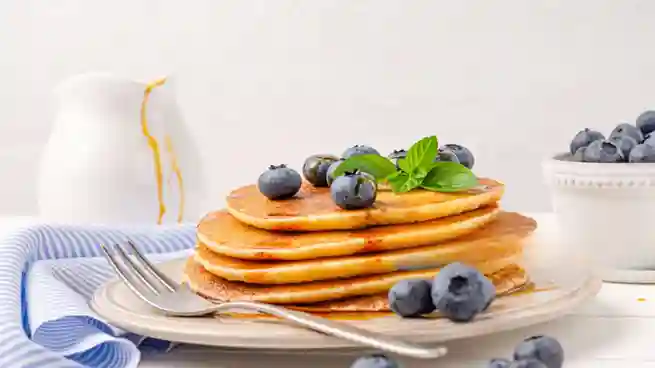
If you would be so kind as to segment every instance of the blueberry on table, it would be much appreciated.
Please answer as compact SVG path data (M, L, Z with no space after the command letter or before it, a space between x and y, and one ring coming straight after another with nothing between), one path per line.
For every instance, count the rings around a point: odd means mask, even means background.
M447 162L451 162L460 163L458 157L454 152L447 148L439 148L439 149L436 156L434 161Z
M545 368L561 368L564 361L564 352L560 343L555 339L548 336L539 335L527 338L517 346L514 351L514 360L522 360L535 359L543 363Z
M639 143L634 139L627 135L619 135L610 138L610 141L615 142L620 149L624 158L625 159L629 157L630 151Z
M431 293L433 303L437 309L446 317L453 321L460 322L466 322L471 320L479 313L487 309L490 304L495 297L496 292L495 287L492 282L475 268L456 262L448 265L439 272L433 281Z
M650 110L644 112L637 117L636 121L636 125L641 131L645 135L655 131L655 111Z
M402 317L415 317L431 313L435 310L431 297L431 284L428 280L420 279L413 279L409 280L402 280L398 282L389 290L388 297L391 310Z
M258 180L258 190L265 196L273 200L290 198L298 192L302 183L302 178L296 171L284 165L275 166L271 165L268 170L261 174Z
M629 156L628 161L631 163L651 163L655 162L655 146L648 144L639 144L632 149Z
M334 172L341 163L346 160L342 158L330 164L326 173L326 181L328 186L332 186L331 185L335 178L334 177Z
M547 368L549 367L540 361L535 359L524 359L522 360L517 360L511 363L508 367L511 368Z
M575 135L570 144L570 153L575 154L580 148L589 146L593 142L597 140L606 140L603 134L599 132L585 128L584 130L580 131Z
M407 154L407 151L403 149L398 149L400 150L395 150L391 153L387 157L395 164L397 169L399 168L398 165L398 160L402 158L402 159L406 158Z
M344 209L348 210L368 208L374 204L377 194L377 184L375 178L369 174L364 172L357 171L353 172L347 172L343 175L335 178L330 187L331 196L336 205Z
M591 143L584 152L584 158L585 162L610 163L622 162L626 161L621 150L615 141L608 140L598 140Z
M339 159L332 155L327 155L319 154L317 155L313 155L307 158L304 163L302 169L303 175L307 181L317 187L328 187L327 178L327 172L331 164L337 161Z
M487 368L509 368L512 362L509 360L501 358L497 358L489 361Z
M345 160L353 156L359 155L370 154L374 154L379 155L379 152L375 149L369 146L363 145L356 145L354 146L349 148L345 150L342 156Z
M475 161L475 159L471 151L467 148L461 145L457 144L447 144L441 147L442 149L446 149L454 153L458 157L458 162L469 169L473 168Z
M382 354L375 354L367 356L361 357L354 361L350 368L400 368L399 364L392 359Z
M626 135L631 137L639 143L643 142L644 137L642 131L635 126L628 123L622 123L617 125L611 133L610 138L617 136Z

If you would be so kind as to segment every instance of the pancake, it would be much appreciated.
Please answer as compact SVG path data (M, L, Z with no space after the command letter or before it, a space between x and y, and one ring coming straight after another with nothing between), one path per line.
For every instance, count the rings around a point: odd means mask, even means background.
M239 281L252 284L290 284L393 272L396 271L439 268L452 262L458 261L475 264L486 260L510 256L521 253L523 241L536 227L536 222L532 219L513 212L501 212L494 221L479 230L468 235L445 243L386 252L298 261L273 262L241 260L216 254L204 245L198 245L193 259L209 272L229 281Z
M329 188L317 188L305 182L296 196L286 200L270 200L261 194L255 185L244 186L231 192L226 200L228 211L241 222L261 229L285 231L303 231L348 230L380 225L402 224L426 221L466 212L500 200L504 192L504 185L490 179L480 179L481 186L473 190L449 193L435 192L419 189L404 193L396 194L387 190L380 190L373 208L357 210L344 210L335 205L330 195Z
M350 231L316 232L301 233L293 232L273 232L259 229L244 224L224 210L210 213L201 220L197 228L197 241L216 253L235 258L257 260L299 260L398 249L431 244L455 238L472 232L493 220L501 210L495 204L459 215L413 224L390 225Z
M248 300L276 304L302 304L341 299L358 296L373 295L387 292L395 283L403 279L426 278L431 278L439 272L439 268L408 271L400 271L384 274L354 277L355 278L311 282L299 284L279 285L261 285L230 281L226 280L207 271L190 257L186 263L184 271L185 280L192 290L210 299L221 301ZM484 274L492 274L506 267L516 263L521 258L517 254L504 258L489 260L478 263L470 264Z

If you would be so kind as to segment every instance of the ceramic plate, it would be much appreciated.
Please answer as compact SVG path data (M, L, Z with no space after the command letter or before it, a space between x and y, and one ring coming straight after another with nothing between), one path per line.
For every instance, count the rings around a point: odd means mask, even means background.
M525 266L536 288L535 292L522 292L515 295L496 299L490 308L470 323L457 324L444 319L402 319L391 315L387 317L346 321L367 329L417 342L433 343L488 334L544 322L564 315L585 300L591 298L600 290L601 280L581 262L554 254L548 250L557 249L549 220L543 223L537 218L540 225L526 248ZM178 342L227 347L270 349L322 349L356 347L353 343L317 333L274 320L233 318L228 316L185 318L167 317L153 310L134 296L121 282L113 281L96 291L90 305L98 315L116 326L135 333ZM161 264L161 270L179 281L184 260L180 259Z

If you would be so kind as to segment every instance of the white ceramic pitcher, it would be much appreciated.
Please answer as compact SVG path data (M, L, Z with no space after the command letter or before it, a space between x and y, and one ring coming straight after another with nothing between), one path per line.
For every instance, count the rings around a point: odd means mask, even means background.
M170 78L164 78L147 84L106 74L94 73L75 76L61 84L56 90L58 108L50 138L42 155L38 180L38 203L40 215L44 220L63 223L140 224L154 224L196 221L202 213L203 177L199 156L185 125L175 100Z

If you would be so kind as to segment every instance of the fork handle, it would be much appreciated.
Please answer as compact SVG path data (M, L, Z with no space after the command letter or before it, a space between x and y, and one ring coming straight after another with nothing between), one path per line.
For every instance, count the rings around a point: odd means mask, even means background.
M215 311L220 313L224 311L236 309L243 309L262 313L278 317L284 320L293 322L303 327L335 337L354 342L381 350L397 354L416 358L427 359L443 357L447 352L446 347L427 348L398 339L389 337L347 324L319 317L303 312L293 310L273 305L255 302L243 301L235 301L220 304L215 306Z

